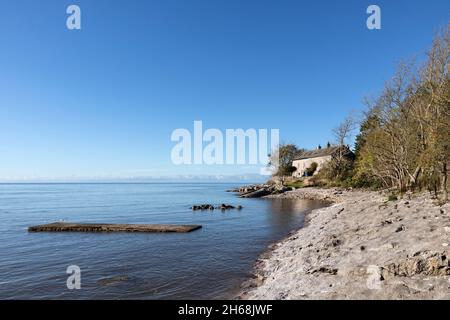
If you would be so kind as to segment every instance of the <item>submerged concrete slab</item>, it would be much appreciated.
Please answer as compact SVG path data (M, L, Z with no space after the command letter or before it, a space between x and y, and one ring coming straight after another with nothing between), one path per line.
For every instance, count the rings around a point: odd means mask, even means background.
M28 227L28 232L146 232L150 233L167 232L187 233L201 228L201 225L182 225L160 224L104 224L82 223L69 223L58 222Z

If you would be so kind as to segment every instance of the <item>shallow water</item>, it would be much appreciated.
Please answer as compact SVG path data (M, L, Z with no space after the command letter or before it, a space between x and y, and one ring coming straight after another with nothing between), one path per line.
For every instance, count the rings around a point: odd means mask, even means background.
M322 207L324 203L308 200L255 199L242 199L224 191L237 186L235 184L198 184L149 183L145 184L0 184L0 299L209 299L230 298L249 274L256 258L272 242L283 238L289 231L303 226L304 214L312 209ZM56 221L114 223L152 223L201 224L204 228L185 234L107 233L27 233L27 226ZM188 207L200 203L219 203L242 204L243 210L193 212ZM68 290L66 284L67 277L66 270L69 265L78 265L81 270L81 290Z

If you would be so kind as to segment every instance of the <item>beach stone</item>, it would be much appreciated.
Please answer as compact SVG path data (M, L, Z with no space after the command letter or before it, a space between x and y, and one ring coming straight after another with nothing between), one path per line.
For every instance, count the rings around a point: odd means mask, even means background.
M337 275L338 271L338 269L337 268L325 267L319 267L321 268L314 269L307 273L313 274L318 273L327 273L333 275Z

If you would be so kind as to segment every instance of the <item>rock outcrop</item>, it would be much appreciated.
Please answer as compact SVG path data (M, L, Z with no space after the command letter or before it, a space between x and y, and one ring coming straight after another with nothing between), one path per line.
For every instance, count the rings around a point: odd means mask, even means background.
M215 209L220 210L229 210L234 209L239 210L243 209L241 205L234 206L229 204L226 204L222 203L221 205L215 206L211 204L204 204L194 205L190 208L194 211L215 210Z
M239 188L228 190L228 192L234 192L239 193L239 196L243 198L258 198L271 195L281 194L292 189L289 187L284 186L280 184L258 184L254 185L244 186Z

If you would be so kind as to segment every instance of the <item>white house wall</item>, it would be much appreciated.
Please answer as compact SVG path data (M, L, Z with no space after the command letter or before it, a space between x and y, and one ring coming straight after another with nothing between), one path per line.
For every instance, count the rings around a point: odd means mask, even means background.
M314 174L316 174L322 169L323 165L331 160L331 155L326 156L299 160L295 160L292 165L298 169L293 173L293 177L299 178L303 176L306 169L310 167L313 162L316 162L318 166Z

